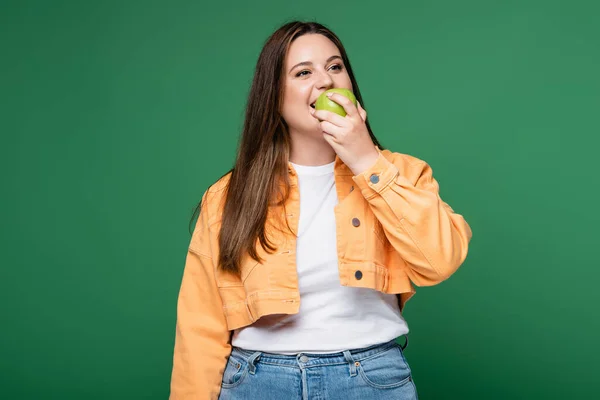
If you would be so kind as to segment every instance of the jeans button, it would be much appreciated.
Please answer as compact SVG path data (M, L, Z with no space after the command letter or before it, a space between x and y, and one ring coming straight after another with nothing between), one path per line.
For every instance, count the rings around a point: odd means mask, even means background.
M303 355L300 357L300 361L304 363L308 362L309 360L307 356Z

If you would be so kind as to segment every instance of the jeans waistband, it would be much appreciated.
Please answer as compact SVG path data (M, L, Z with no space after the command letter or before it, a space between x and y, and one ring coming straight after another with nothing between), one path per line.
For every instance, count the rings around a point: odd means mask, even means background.
M240 357L252 364L258 362L298 368L299 365L304 367L343 364L350 362L359 362L395 347L401 350L405 347L399 345L395 339L387 342L359 349L353 349L345 351L325 354L302 353L291 355L277 354L250 350L233 347L231 354L235 357Z

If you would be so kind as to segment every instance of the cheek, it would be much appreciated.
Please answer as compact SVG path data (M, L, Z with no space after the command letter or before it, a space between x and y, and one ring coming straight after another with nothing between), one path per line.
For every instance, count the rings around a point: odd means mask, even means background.
M286 97L285 95L282 110L282 117L288 124L293 126L298 124L302 120L301 115L301 103L297 97L292 96Z
M287 91L284 97L284 102L283 106L284 110L290 111L297 110L302 107L307 107L307 98L308 98L306 93L295 88L295 89Z
M298 112L298 107L297 100L293 97L291 96L287 97L287 95L284 99L282 114L285 120L293 119L294 117Z
M293 125L297 124L304 125L306 122L307 109L312 89L311 83L307 80L302 82L294 82L291 84L286 85L284 92L282 111L282 115L288 124Z
M348 88L352 88L352 83L348 74L346 72L344 75L343 73L342 81L340 85L341 87L343 84L343 87Z
M305 80L301 81L297 81L287 87L288 88L287 92L288 94L287 98L290 102L295 104L300 103L306 104L306 102L311 93L312 88L310 80Z

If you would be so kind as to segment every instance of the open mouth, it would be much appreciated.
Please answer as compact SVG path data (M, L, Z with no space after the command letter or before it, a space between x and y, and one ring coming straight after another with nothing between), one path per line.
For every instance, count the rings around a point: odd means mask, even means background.
M310 108L311 106L314 110L315 108L315 103L314 101L311 105L310 103Z

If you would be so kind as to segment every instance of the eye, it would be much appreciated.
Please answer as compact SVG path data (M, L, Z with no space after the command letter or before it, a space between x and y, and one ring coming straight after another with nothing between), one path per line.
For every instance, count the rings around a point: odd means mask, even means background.
M307 75L311 73L310 72L309 70L303 70L294 75L297 77L302 77ZM332 69L342 70L343 68L344 67L340 64L335 64L330 67L330 71Z

